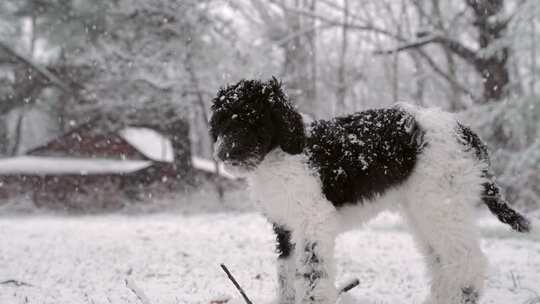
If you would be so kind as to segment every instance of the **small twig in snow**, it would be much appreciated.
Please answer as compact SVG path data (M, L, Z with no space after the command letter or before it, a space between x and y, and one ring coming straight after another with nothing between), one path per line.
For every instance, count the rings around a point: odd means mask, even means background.
M12 284L18 287L23 286L33 287L34 285L21 281L12 279L8 280L0 282L0 285L3 285Z
M210 303L211 304L223 304L228 303L231 299L231 297L227 295L223 295L221 296L211 300Z
M140 288L136 285L134 281L128 278L126 278L125 281L126 287L132 291L137 297L141 302L143 304L151 304L148 298Z
M343 286L340 288L339 293L340 294L347 292L356 287L360 284L360 283L359 279L356 278L348 282Z
M94 300L88 295L89 294L85 292L84 295L86 302L93 304L95 304Z
M518 289L520 284L519 285L519 280L513 271L510 271L511 278L513 283L513 289Z
M247 296L244 291L232 275L228 269L224 264L220 264L220 265L223 270L227 275L237 289L241 294L247 304L253 304L249 298Z

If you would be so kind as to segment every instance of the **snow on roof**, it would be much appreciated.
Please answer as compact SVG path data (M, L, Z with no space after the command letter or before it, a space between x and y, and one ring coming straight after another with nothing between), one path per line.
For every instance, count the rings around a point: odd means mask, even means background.
M131 173L149 167L152 163L151 161L133 160L88 159L82 158L41 157L35 156L21 156L17 157L0 159L0 174L66 174L99 174L122 173Z
M216 173L216 171L215 162L212 160L199 157L193 155L192 160L192 166L197 169L208 172L212 173ZM236 179L236 177L225 170L224 167L223 163L219 163L219 171L220 175L226 178L231 179Z
M172 144L169 138L166 137L152 129L140 127L129 127L120 131L119 135L131 145L151 160L163 162L174 162L174 152Z

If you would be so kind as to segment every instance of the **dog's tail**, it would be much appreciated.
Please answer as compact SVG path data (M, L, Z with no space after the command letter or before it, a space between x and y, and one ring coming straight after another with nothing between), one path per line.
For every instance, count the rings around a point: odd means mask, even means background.
M503 223L507 224L516 231L525 233L526 232L530 232L531 228L531 224L529 220L519 213L510 207L502 194L497 184L494 181L490 180L483 184L483 188L482 199L492 213Z
M487 147L475 133L467 127L460 124L458 124L458 130L460 142L468 149L473 149L476 156L479 160L485 162L487 166L483 171L483 175L487 181L483 183L482 200L493 214L502 222L510 226L513 230L524 233L531 231L531 224L529 220L519 213L511 208L504 197L499 187L495 181L494 175L491 171L489 157Z

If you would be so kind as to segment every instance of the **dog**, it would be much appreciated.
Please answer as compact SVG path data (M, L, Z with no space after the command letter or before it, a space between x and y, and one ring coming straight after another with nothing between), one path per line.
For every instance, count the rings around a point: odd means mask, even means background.
M246 177L255 203L272 224L277 238L278 266L278 304L307 303L336 303L338 292L334 286L335 268L333 260L334 241L337 234L362 224L385 210L399 212L410 225L415 240L426 260L431 281L430 293L425 303L452 304L476 304L482 291L486 268L486 259L479 245L479 236L474 224L474 207L482 201L499 220L519 232L528 232L531 228L530 222L507 204L491 170L487 147L472 130L460 123L450 114L437 109L426 109L403 103L388 108L368 110L328 120L318 120L305 127L301 116L288 99L277 78L268 81L244 80L220 89L211 106L210 132L214 142L215 157L224 163L227 171Z

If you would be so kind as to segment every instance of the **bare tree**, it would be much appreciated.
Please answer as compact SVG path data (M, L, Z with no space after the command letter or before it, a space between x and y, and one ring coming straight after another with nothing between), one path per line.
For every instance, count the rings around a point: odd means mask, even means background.
M463 109L463 106L461 102L461 93L457 86L457 81L458 77L457 72L457 65L454 53L447 47L443 45L442 49L446 60L447 70L448 76L456 81L449 83L450 89L448 93L448 98L450 105L450 111L457 111ZM442 33L445 37L450 37L451 35L444 23L444 18L441 9L440 4L440 0L432 0L432 14L434 18L433 22L436 29Z
M298 11L316 12L316 0L294 0L280 1L272 0L268 2L260 0L251 0L252 5L256 11L260 19L266 28L266 37L282 49L284 54L283 61L282 74L287 84L288 90L290 96L300 108L304 112L312 114L313 110L314 101L317 97L317 92L316 81L317 77L316 50L316 31L317 27L316 20L296 13ZM279 8L279 12L275 12L275 8Z
M509 47L503 43L500 43L505 34L506 29L511 17L503 18L502 13L504 5L504 0L465 0L467 5L472 13L474 19L471 24L477 30L477 49L471 49L463 43L450 37L435 27L433 31L422 31L417 34L418 40L414 42L405 44L393 50L383 52L387 54L392 54L402 51L419 48L431 44L439 44L448 52L452 52L474 68L480 76L483 87L482 98L483 102L500 100L507 95L510 78L507 64L510 53ZM434 10L437 15L441 9L438 9L439 1L433 1L435 8ZM448 61L450 67L456 66L450 61Z
M286 9L287 6L282 5L284 12L285 23L287 24L287 32L289 35L295 33L307 33L304 35L296 35L291 40L284 44L284 50L285 54L283 70L283 74L287 80L287 83L291 96L299 107L305 111L311 108L316 97L316 91L313 56L316 47L315 40L316 36L315 31L315 20L293 13ZM315 10L315 0L294 0L294 7L298 9L305 9L311 12Z
M343 13L343 23L341 32L342 38L340 54L339 58L338 75L338 86L336 94L337 99L336 103L336 107L341 107L344 109L346 106L345 102L346 102L347 87L348 87L347 83L346 66L347 62L346 61L349 41L348 37L349 33L348 25L349 19L349 0L344 0ZM334 108L333 112L336 112Z

